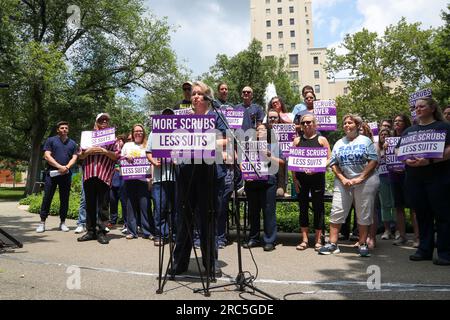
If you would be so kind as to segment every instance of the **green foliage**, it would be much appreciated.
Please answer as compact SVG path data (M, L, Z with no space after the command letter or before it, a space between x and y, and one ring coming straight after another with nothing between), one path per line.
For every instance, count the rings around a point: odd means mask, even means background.
M135 104L125 98L133 88L142 88L150 92L158 90L171 81L178 71L175 54L170 47L170 27L165 19L160 20L147 12L142 0L124 0L108 1L80 0L75 3L81 10L80 28L76 29L67 25L67 8L74 3L68 0L52 1L22 1L2 0L0 14L0 79L11 87L0 92L0 122L9 124L0 133L0 139L5 142L0 146L0 156L29 160L27 193L30 193L42 163L41 144L46 137L55 133L53 125L62 118L70 122L70 136L79 139L81 130L93 129L95 114L109 110L118 129L123 132L129 131L131 124L145 120L145 116L139 114Z
M242 101L240 96L242 88L246 86L252 87L254 94L254 102L266 107L264 104L264 94L268 83L274 82L278 95L283 97L287 105L292 107L300 101L299 94L293 91L286 65L285 58L280 58L268 57L264 58L261 56L262 50L262 43L254 39L250 44L248 48L231 57L221 54L217 55L215 65L212 66L207 74L202 75L202 77L208 85L215 89L220 82L224 82L228 84L229 90L229 100L233 103L238 103Z
M16 188L5 188L1 187L0 190L0 200L14 201L18 200L22 197L24 192L24 188L20 187Z
M408 95L420 89L426 87L436 88L448 85L449 81L438 83L432 79L436 78L427 66L432 61L440 63L444 74L449 75L448 60L448 39L446 45L438 40L439 36L431 37L437 31L431 30L420 30L420 23L408 24L403 17L396 25L392 25L386 28L384 34L380 36L365 29L354 34L346 36L341 46L346 50L346 54L340 55L333 49L327 51L328 60L325 67L327 71L332 73L349 69L354 79L349 82L350 88L350 95L337 98L338 107L338 122L346 113L354 113L358 114L368 121L375 121L392 117L397 114L408 112ZM436 60L429 58L434 54L430 49L430 39L434 39L435 47L445 51L445 54ZM446 79L441 75L441 79Z

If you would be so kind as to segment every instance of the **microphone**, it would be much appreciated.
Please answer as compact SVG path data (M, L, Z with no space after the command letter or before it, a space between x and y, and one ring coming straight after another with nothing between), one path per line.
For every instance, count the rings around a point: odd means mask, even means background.
M204 100L211 102L211 104L213 107L214 108L220 108L221 106L221 105L218 101L214 99L210 96L205 95L203 96Z

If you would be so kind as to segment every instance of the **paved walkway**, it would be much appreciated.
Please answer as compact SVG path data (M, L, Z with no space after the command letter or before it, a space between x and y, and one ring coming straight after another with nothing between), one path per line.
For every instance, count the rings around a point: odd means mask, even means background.
M39 221L39 216L21 209L16 202L0 202L0 227L23 243L23 248L14 248L7 239L0 235L0 240L7 244L0 252L0 299L110 299L217 300L263 299L260 293L234 291L235 286L212 290L210 298L191 290L202 287L193 257L187 276L168 281L162 294L155 294L158 287L158 249L151 241L142 239L126 240L118 230L112 230L108 236L111 240L109 245L101 245L94 241L79 244L73 231L76 225L72 219L66 222L72 231L65 233L58 230L59 218L49 216L46 233L38 234L34 231ZM257 268L248 249L242 249L243 270L257 278L253 285L279 299L293 300L364 299L384 299L388 300L411 299L450 299L450 267L434 266L431 262L410 262L407 257L415 251L412 247L394 247L390 241L378 241L378 246L369 258L358 258L349 241L340 244L341 254L330 256L319 256L312 248L302 252L294 250L299 238L297 234L281 234L276 249L272 252L265 252L260 248L254 248L252 252ZM218 253L223 275L217 280L217 285L230 283L238 274L237 249L235 242Z

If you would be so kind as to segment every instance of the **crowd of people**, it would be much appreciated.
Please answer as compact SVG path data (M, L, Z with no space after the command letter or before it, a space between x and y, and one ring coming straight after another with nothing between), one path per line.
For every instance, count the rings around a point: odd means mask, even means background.
M225 152L228 143L226 131L230 129L223 114L215 111L217 102L220 110L243 111L241 130L255 129L255 141L267 141L264 160L276 165L278 170L263 179L246 179L244 188L248 204L250 231L243 247L262 246L265 252L275 250L277 238L276 198L289 196L287 185L291 174L299 206L300 241L296 249L302 251L309 248L309 202L312 203L314 238L313 249L323 255L340 253L338 242L354 209L357 240L356 246L358 256L367 257L376 246L376 236L379 223L384 229L381 240L393 239L394 246L407 244L405 212L410 212L414 233L413 246L418 250L409 257L411 261L432 260L434 249L438 249L433 264L450 266L450 106L442 111L433 98L420 98L415 105L416 117L413 125L409 116L402 114L380 121L377 141L366 121L357 115L348 114L343 117L341 124L345 135L332 146L324 133L319 131L314 111L315 92L311 86L305 86L302 91L303 100L289 112L281 96L274 96L265 108L253 102L253 89L247 85L241 90L242 103L235 105L228 102L228 84L220 83L217 87L218 101L210 101L214 91L201 81L194 82L186 81L182 86L184 97L172 108L164 109L162 115L185 114L214 116L216 131L216 150L226 158L232 158L231 163L207 163L187 164L153 156L152 136L142 124L134 124L129 135L118 135L115 142L106 146L81 148L68 136L69 124L63 120L57 124L57 135L49 138L44 145L44 157L48 164L46 174L44 196L40 213L41 221L36 231L40 233L45 231L45 222L56 187L60 189L60 231L70 231L65 222L69 200L71 168L80 160L82 168L82 194L76 233L84 233L77 241L96 240L103 245L109 242L107 234L118 222L118 203L121 203L124 226L121 231L128 240L140 237L152 240L157 247L173 240L175 244L172 275L186 272L193 245L201 249L204 268L214 275L221 274L217 264L218 250L227 244L226 231L229 201L233 190L243 185L242 173L236 161L236 149L231 156ZM334 174L328 242L324 243L325 223L325 172L288 172L287 161L271 131L274 124L295 124L296 136L292 142L292 147L323 148L328 149L327 166ZM438 158L410 157L394 170L380 170L386 163L387 138L399 137L396 149L400 147L402 140L414 133L430 130L445 132L443 156ZM137 157L146 157L152 166L152 177L123 181L118 165L119 159L131 162ZM111 117L106 113L100 113L95 120L93 131L111 127ZM264 229L261 237L260 222L262 211Z

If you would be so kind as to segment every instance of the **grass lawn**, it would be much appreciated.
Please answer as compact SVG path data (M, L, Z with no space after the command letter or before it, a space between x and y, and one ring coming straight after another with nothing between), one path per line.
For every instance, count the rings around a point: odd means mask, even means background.
M0 201L4 200L11 201L19 201L23 196L25 188L23 187L12 188L8 188L0 187Z

